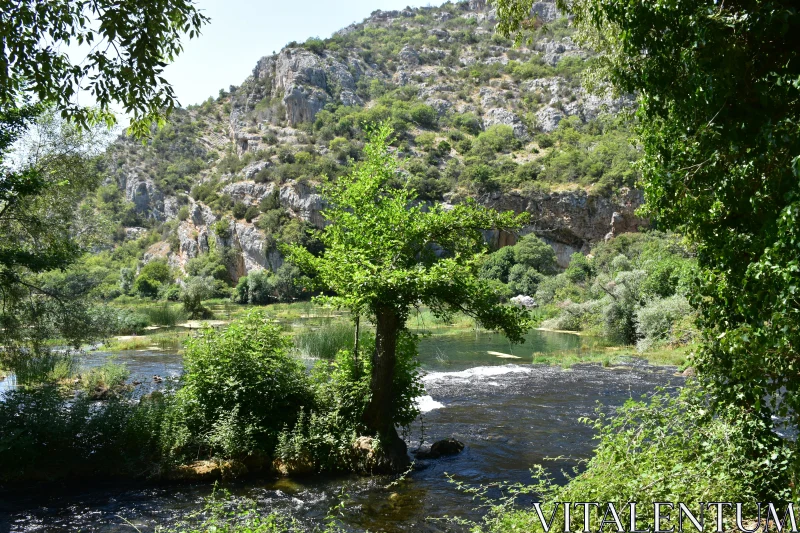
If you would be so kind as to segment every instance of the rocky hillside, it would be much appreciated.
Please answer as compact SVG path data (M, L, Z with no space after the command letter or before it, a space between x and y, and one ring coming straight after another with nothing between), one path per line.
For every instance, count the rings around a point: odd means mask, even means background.
M630 163L638 158L638 150L629 143L627 125L619 112L631 105L633 99L591 94L581 85L581 74L593 57L573 43L569 23L552 2L537 2L532 8L538 18L533 40L520 48L494 34L494 11L482 0L473 0L436 7L372 13L370 17L337 32L329 39L291 43L278 53L260 59L248 79L200 105L181 110L145 145L123 137L109 149L106 161L108 180L97 203L118 223L117 243L146 238L145 260L164 256L175 268L196 270L206 255L225 267L231 283L254 269L278 270L282 263L277 243L299 241L315 247L312 229L323 227L322 202L315 188L323 176L334 179L360 158L365 124L388 119L398 135L394 145L405 166L402 179L414 186L422 199L455 203L470 196L493 208L532 212L532 223L523 233L534 232L553 245L561 262L611 233L634 231L645 222L633 215L643 198L633 187L637 176ZM514 243L514 235L486 234L495 246Z

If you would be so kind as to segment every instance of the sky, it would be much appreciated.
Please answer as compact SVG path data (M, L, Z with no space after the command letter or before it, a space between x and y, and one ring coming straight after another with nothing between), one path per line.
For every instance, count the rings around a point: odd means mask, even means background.
M287 1L257 0L196 0L196 6L212 19L203 29L200 38L185 41L184 51L165 71L165 77L173 86L182 106L198 104L232 85L240 85L251 72L260 58L278 51L290 41L304 42L309 37L327 38L334 32L354 22L360 22L376 9L389 10L440 4L427 1L399 0L350 0L342 1L320 0L291 0Z

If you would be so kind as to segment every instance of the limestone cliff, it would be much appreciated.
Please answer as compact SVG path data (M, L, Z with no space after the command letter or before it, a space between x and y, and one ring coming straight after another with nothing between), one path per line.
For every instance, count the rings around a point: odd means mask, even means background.
M163 256L178 268L215 247L228 250L230 275L234 280L255 268L277 269L283 261L273 242L286 220L303 221L309 227L322 228L324 203L316 189L322 174L342 175L358 157L363 136L359 120L390 120L401 129L396 151L404 162L403 178L412 181L425 201L457 202L470 195L493 209L532 213L532 222L522 233L534 232L553 246L563 266L574 251L586 251L591 243L647 225L634 212L642 203L642 193L631 188L633 171L624 170L627 160L592 141L582 143L560 133L562 123L596 129L594 140L614 130L613 116L634 104L632 96L587 91L579 75L592 53L575 45L569 22L552 1L535 2L530 13L539 28L532 43L518 48L494 35L495 13L483 0L471 0L439 7L373 12L367 19L336 32L330 39L292 43L277 53L260 58L248 79L204 103L175 113L168 127L145 146L123 137L108 151L108 183L116 184L141 220L123 232L132 239L142 234L141 225L161 232L165 239L149 248L145 258ZM479 144L481 132L508 125L515 146L497 146L491 158L469 146ZM569 158L594 156L597 161L560 176L562 162L552 154L570 148ZM513 243L516 236L486 233L494 247ZM482 165L498 175L487 180L476 169ZM603 165L614 168L614 178L603 178Z

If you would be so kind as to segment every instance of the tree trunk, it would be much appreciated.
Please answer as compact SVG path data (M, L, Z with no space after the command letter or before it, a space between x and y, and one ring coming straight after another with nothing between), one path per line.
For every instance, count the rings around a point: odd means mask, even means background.
M380 308L376 314L376 347L372 356L371 391L371 398L364 413L363 420L369 431L378 436L385 454L387 470L402 471L409 465L406 443L398 436L392 417L392 389L396 360L396 351L398 334L401 326L400 319L393 308Z

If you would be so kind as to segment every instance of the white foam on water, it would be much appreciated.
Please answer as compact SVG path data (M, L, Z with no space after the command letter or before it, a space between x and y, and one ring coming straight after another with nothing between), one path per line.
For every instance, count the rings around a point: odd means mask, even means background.
M440 381L448 379L454 379L467 380L471 378L476 378L491 377L509 374L528 374L533 370L529 367L525 367L516 365L504 365L502 366L485 366L477 367L458 372L432 372L422 377L422 382L429 382Z
M425 395L417 398L415 400L416 403L421 412L425 413L431 411L435 409L444 408L444 404L441 403L435 400L429 395Z

